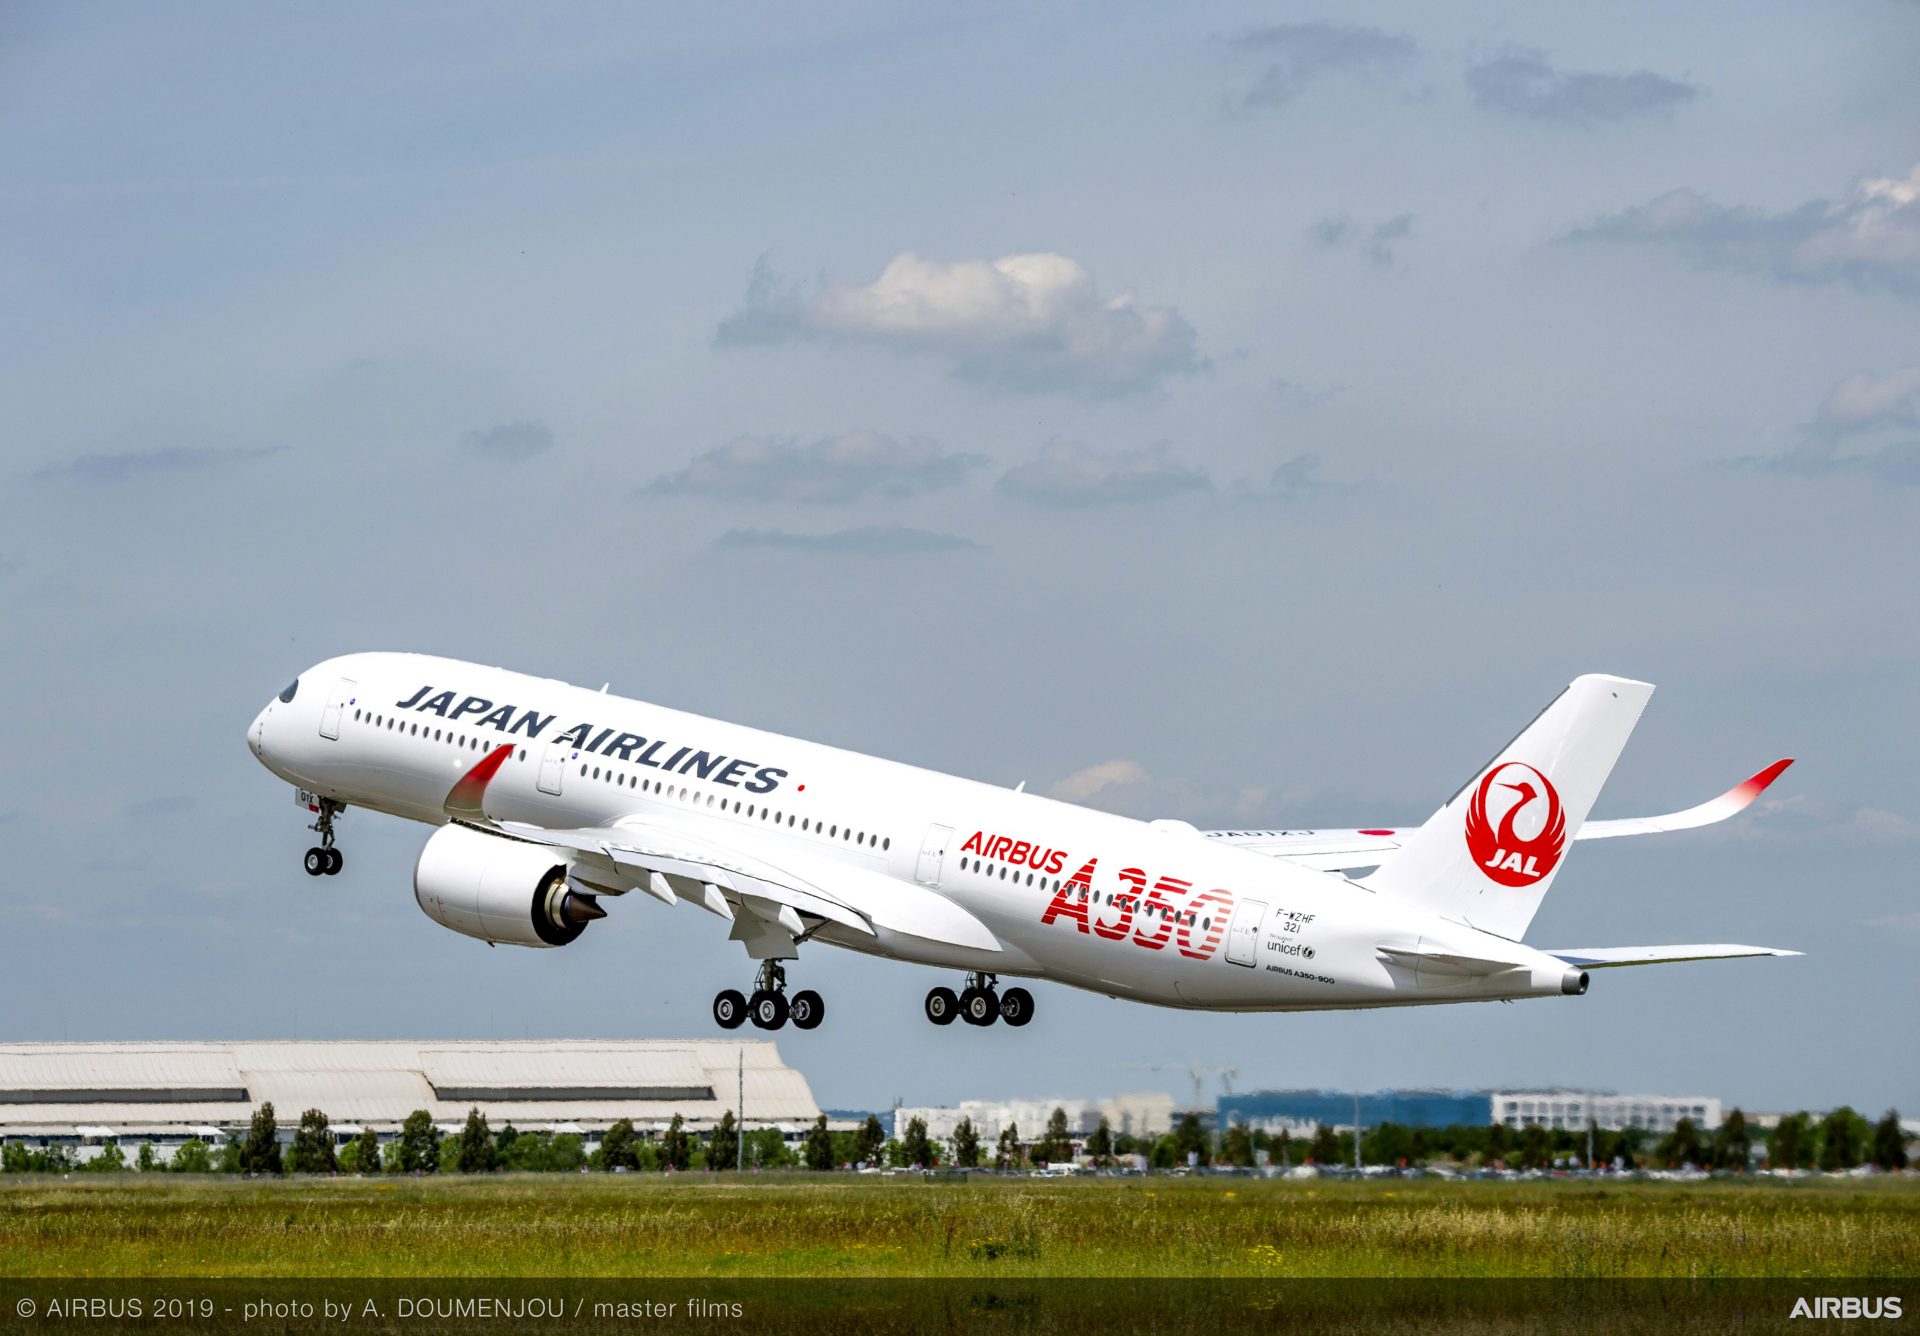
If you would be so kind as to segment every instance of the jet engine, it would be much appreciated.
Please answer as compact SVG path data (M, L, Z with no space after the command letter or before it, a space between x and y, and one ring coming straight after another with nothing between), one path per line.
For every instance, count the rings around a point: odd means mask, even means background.
M577 939L589 922L606 916L595 897L569 888L565 863L549 847L480 832L463 825L446 825L429 838L417 862L414 877L417 902L430 918L450 929L485 941L535 947L561 947Z

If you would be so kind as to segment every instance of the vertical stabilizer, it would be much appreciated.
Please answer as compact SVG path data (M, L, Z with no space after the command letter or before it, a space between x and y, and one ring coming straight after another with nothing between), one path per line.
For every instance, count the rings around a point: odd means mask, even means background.
M1580 676L1362 884L1476 928L1514 940L1521 939L1653 691L1651 684L1605 675Z

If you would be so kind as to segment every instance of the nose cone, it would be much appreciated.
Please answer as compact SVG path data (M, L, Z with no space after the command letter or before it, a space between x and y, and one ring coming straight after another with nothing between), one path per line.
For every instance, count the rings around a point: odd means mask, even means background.
M258 714L248 729L248 746L257 759L264 760L264 730L267 718L272 708L270 704Z

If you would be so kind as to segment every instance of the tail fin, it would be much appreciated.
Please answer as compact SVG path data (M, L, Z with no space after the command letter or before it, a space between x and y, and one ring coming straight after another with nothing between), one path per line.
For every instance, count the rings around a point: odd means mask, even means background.
M1654 689L1650 684L1606 675L1580 676L1361 884L1498 936L1521 939Z

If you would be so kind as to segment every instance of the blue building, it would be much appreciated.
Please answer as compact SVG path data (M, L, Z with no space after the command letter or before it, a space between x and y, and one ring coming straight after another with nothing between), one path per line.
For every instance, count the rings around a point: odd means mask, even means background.
M1353 1091L1323 1090L1271 1090L1222 1095L1217 1102L1218 1126L1225 1128L1237 1122L1268 1131L1309 1131L1321 1122L1334 1127L1351 1127L1355 1121L1356 1095ZM1486 1126L1493 1120L1493 1091L1417 1089L1362 1092L1357 1095L1359 1121L1368 1127L1385 1122L1418 1127L1441 1127L1451 1125Z

